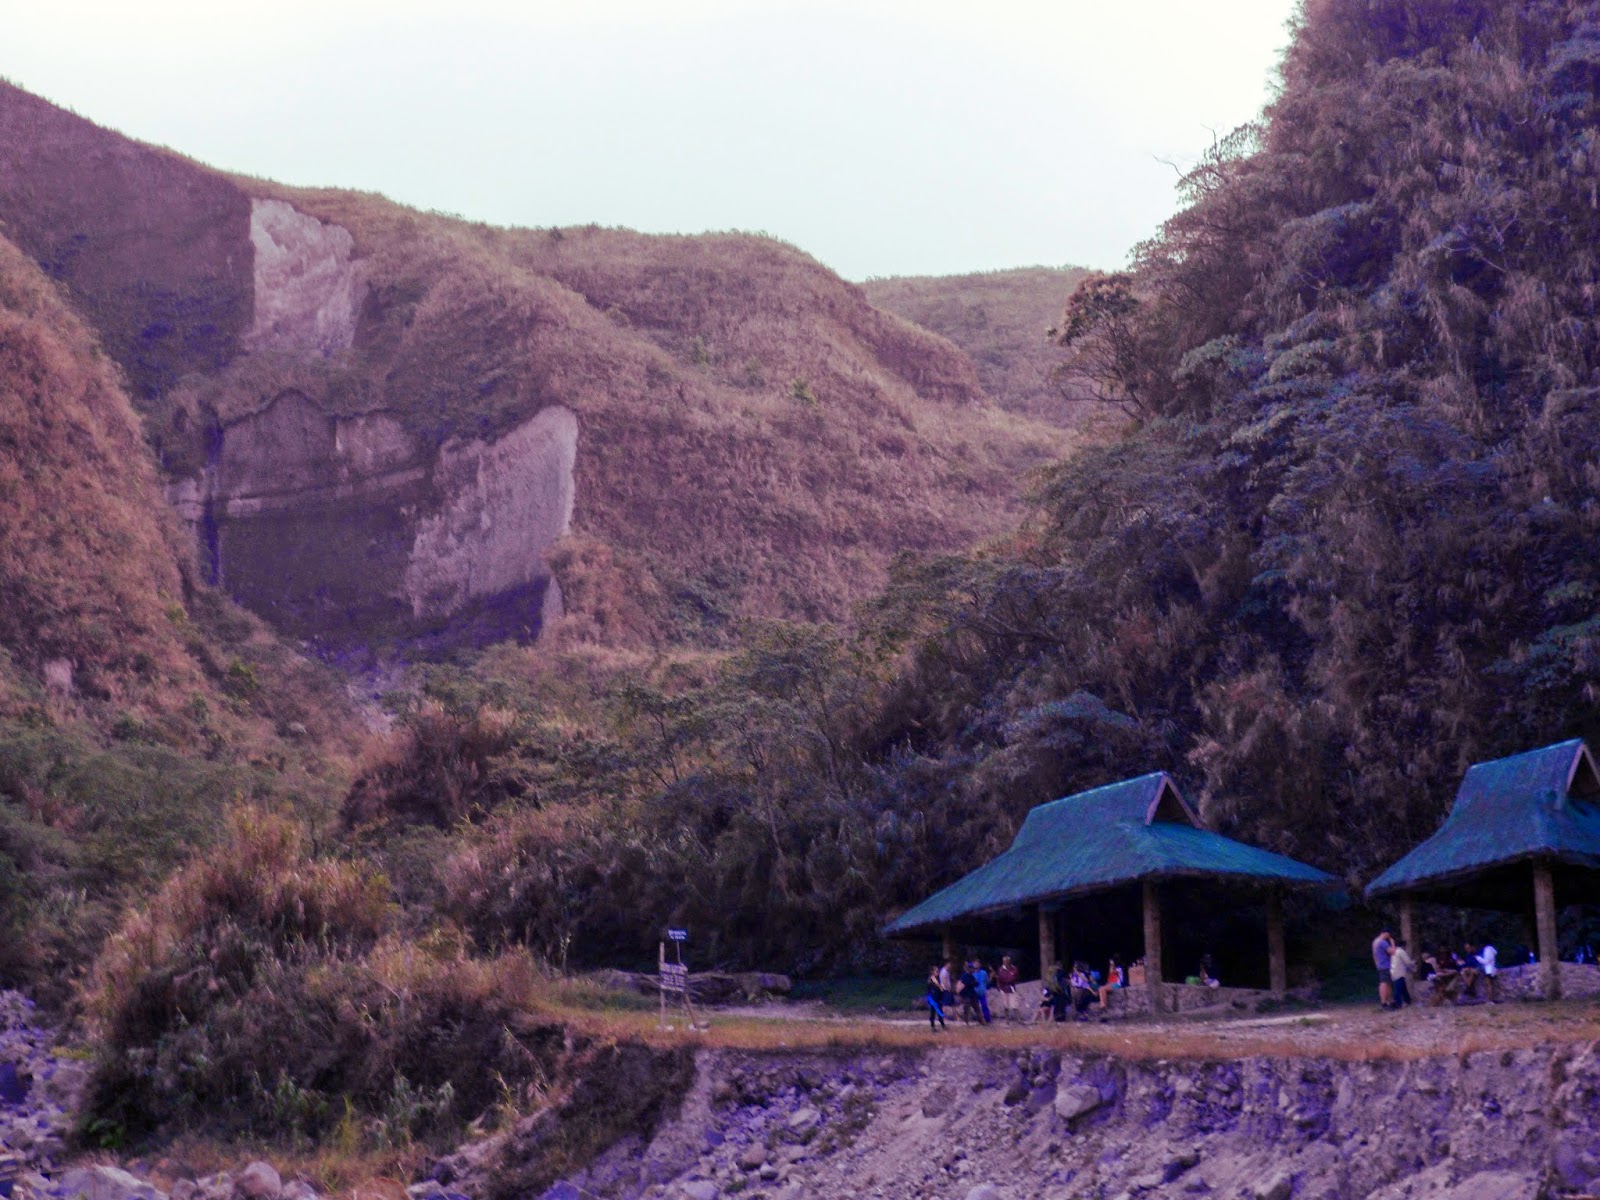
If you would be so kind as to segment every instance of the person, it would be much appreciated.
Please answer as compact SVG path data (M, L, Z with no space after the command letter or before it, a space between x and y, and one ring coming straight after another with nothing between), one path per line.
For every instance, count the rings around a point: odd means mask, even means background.
M935 962L930 968L925 987L925 1001L929 1010L930 1033L939 1029L947 1029L944 1013L944 993L941 983L941 965Z
M961 972L956 981L956 990L960 1008L960 1017L964 1024L981 1020L978 1007L976 990L977 984L973 972L974 964L969 961L964 964Z
M1145 960L1141 957L1135 960L1130 966L1127 973L1127 986L1143 986L1147 981Z
M1203 985L1210 988L1217 988L1221 985L1216 973L1214 961L1210 953L1202 954L1199 966L1199 982Z
M1489 1001L1497 1004L1499 1000L1498 969L1498 952L1492 944L1486 942L1479 950L1478 957L1486 985L1486 994Z
M1070 1002L1070 988L1065 965L1057 964L1050 987L1046 989L1040 1008L1048 1008L1056 1022L1064 1022Z
M1404 946L1398 944L1392 949L1390 972L1394 998L1394 1006L1396 1010L1412 1004L1409 981L1416 964Z
M1388 931L1382 931L1372 942L1372 955L1377 977L1378 989L1381 1007L1385 1009L1393 1009L1393 993L1391 975L1391 954L1394 944L1394 939Z
M1016 986L1019 979L1019 972L1013 963L1012 956L1005 955L995 975L995 985L1000 995L1001 1014L1011 1020L1017 1019L1020 997Z
M1124 985L1124 975L1123 970L1117 958L1113 956L1109 961L1106 976L1106 983L1099 988L1099 1009L1104 1010L1108 1007L1109 995Z
M944 1009L949 1010L954 1002L954 995L952 977L952 970L953 960L948 958L939 965L939 977L942 994L941 1004Z
M1074 963L1073 970L1068 981L1075 1020L1087 1020L1087 1009L1095 995L1090 979L1087 965L1079 961Z
M980 960L975 960L973 966L976 1002L981 1016L982 1024L992 1024L992 1018L988 1002L989 978L989 973Z
M1482 973L1477 947L1471 943L1467 943L1464 948L1464 954L1455 956L1455 961L1459 975L1461 987L1457 999L1457 1003L1469 999L1478 1003L1477 985Z

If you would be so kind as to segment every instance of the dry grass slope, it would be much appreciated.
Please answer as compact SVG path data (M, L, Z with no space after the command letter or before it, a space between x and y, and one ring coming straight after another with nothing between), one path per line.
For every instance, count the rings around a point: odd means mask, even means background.
M1046 336L1046 330L1058 322L1067 297L1088 271L1071 267L1038 267L939 277L897 277L868 280L862 287L868 299L876 306L899 315L949 340L971 358L984 389L1002 408L1074 428L1090 415L1081 404L1071 403L1051 381L1051 371L1061 360L1061 352Z

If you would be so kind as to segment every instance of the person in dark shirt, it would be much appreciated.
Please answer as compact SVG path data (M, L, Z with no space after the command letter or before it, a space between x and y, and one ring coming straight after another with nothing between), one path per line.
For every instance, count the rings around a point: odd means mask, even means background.
M930 969L925 988L925 1001L929 1010L930 1031L947 1028L944 1013L944 993L941 985L939 964L935 963Z

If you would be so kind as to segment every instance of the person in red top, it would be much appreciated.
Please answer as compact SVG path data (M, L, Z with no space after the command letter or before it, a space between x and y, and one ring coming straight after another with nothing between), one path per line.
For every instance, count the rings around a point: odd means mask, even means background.
M1103 1010L1107 1008L1110 994L1115 990L1125 985L1125 978L1123 970L1117 958L1113 956L1109 961L1105 983L1098 989L1099 1001L1098 1007Z
M1019 973L1010 955L1005 955L995 973L994 980L995 987L1000 995L1000 1011L1002 1016L1011 1019L1019 1019L1020 996L1016 986L1019 977Z

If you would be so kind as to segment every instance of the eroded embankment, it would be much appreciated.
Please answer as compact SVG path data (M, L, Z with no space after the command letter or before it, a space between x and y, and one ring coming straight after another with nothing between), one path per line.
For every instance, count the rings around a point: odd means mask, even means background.
M1366 1063L1317 1058L1149 1061L1058 1051L951 1047L922 1050L761 1053L706 1049L697 1052L691 1073L668 1051L629 1065L639 1091L683 1087L682 1099L591 1161L561 1178L532 1151L552 1137L552 1120L609 1125L603 1106L618 1103L613 1088L599 1089L600 1112L569 1101L560 1113L532 1119L499 1144L441 1163L441 1174L474 1196L518 1195L687 1198L850 1196L999 1200L1193 1196L1399 1200L1516 1200L1585 1194L1600 1184L1600 1056L1587 1043Z

